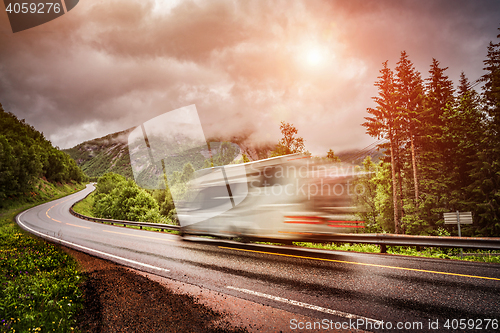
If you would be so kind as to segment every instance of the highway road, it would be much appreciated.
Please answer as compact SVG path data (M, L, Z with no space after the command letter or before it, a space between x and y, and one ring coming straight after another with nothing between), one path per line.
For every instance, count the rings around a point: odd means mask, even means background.
M500 265L397 256L384 254L369 254L296 248L291 246L277 246L239 243L231 241L192 237L184 240L176 235L107 225L78 219L69 213L70 206L93 190L90 184L85 190L67 197L32 208L18 215L17 222L25 230L52 241L147 272L312 318L325 331L343 328L371 331L406 332L450 332L461 331L500 332ZM292 320L287 330L304 332L315 323Z

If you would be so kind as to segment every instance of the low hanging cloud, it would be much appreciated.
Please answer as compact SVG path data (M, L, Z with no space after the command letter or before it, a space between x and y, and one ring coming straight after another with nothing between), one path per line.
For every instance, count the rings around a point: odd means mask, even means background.
M405 50L425 79L433 57L449 68L447 73L456 83L461 70L473 81L481 76L488 43L496 37L500 14L500 3L493 1L267 1L162 1L111 0L81 2L71 12L49 23L13 34L9 27L6 12L0 13L0 102L4 107L40 130L57 146L67 148L90 139L135 126L162 113L195 103L207 136L245 135L254 142L278 142L280 121L294 123L311 152L323 155L331 148L336 151L364 147L375 140L366 135L361 123L377 92L373 85L385 60L394 68L401 51Z

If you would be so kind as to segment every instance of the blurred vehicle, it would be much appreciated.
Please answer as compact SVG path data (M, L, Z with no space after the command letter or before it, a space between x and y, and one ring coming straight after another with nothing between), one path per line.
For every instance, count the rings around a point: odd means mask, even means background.
M176 205L178 217L183 235L207 235L221 237L234 237L251 240L268 240L289 241L309 240L336 233L349 233L364 227L362 221L356 221L356 208L352 203L353 193L362 191L354 182L357 175L352 165L332 164L314 164L308 156L292 154L241 164L233 164L197 170L188 184L184 199Z

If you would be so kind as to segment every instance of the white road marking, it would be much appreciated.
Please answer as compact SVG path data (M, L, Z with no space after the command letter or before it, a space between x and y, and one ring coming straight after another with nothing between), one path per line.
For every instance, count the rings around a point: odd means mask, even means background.
M330 314L349 319L361 319L366 322L368 321L381 324L384 322L375 319L369 318L348 313L336 310L326 308L310 304L288 299L259 292L251 290L230 286L226 286L226 288L261 297L288 304L305 308L325 313Z
M28 227L22 223L20 219L23 214L27 212L27 210L16 216L17 223L25 229L29 231L34 234L46 239L50 239L60 243L68 245L71 247L94 253L99 254L103 256L124 261L132 264L160 271L169 272L170 270L143 263L133 260L108 253L101 251L93 249L77 244L44 234Z

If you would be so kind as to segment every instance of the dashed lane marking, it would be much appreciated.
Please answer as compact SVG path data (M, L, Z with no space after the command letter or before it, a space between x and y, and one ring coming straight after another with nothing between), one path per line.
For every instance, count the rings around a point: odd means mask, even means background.
M376 323L382 323L382 321L357 315L336 310L330 309L315 305L297 301L288 299L259 292L247 289L230 286L226 286L226 288L244 293L261 297L288 304L329 314L345 318L350 319L356 320L361 319L365 322L369 321Z
M61 223L62 223L62 222L58 220L53 218L49 215L49 211L56 206L67 201L71 199L72 198L69 198L56 204L50 207L46 212L46 216L50 219L56 222Z

